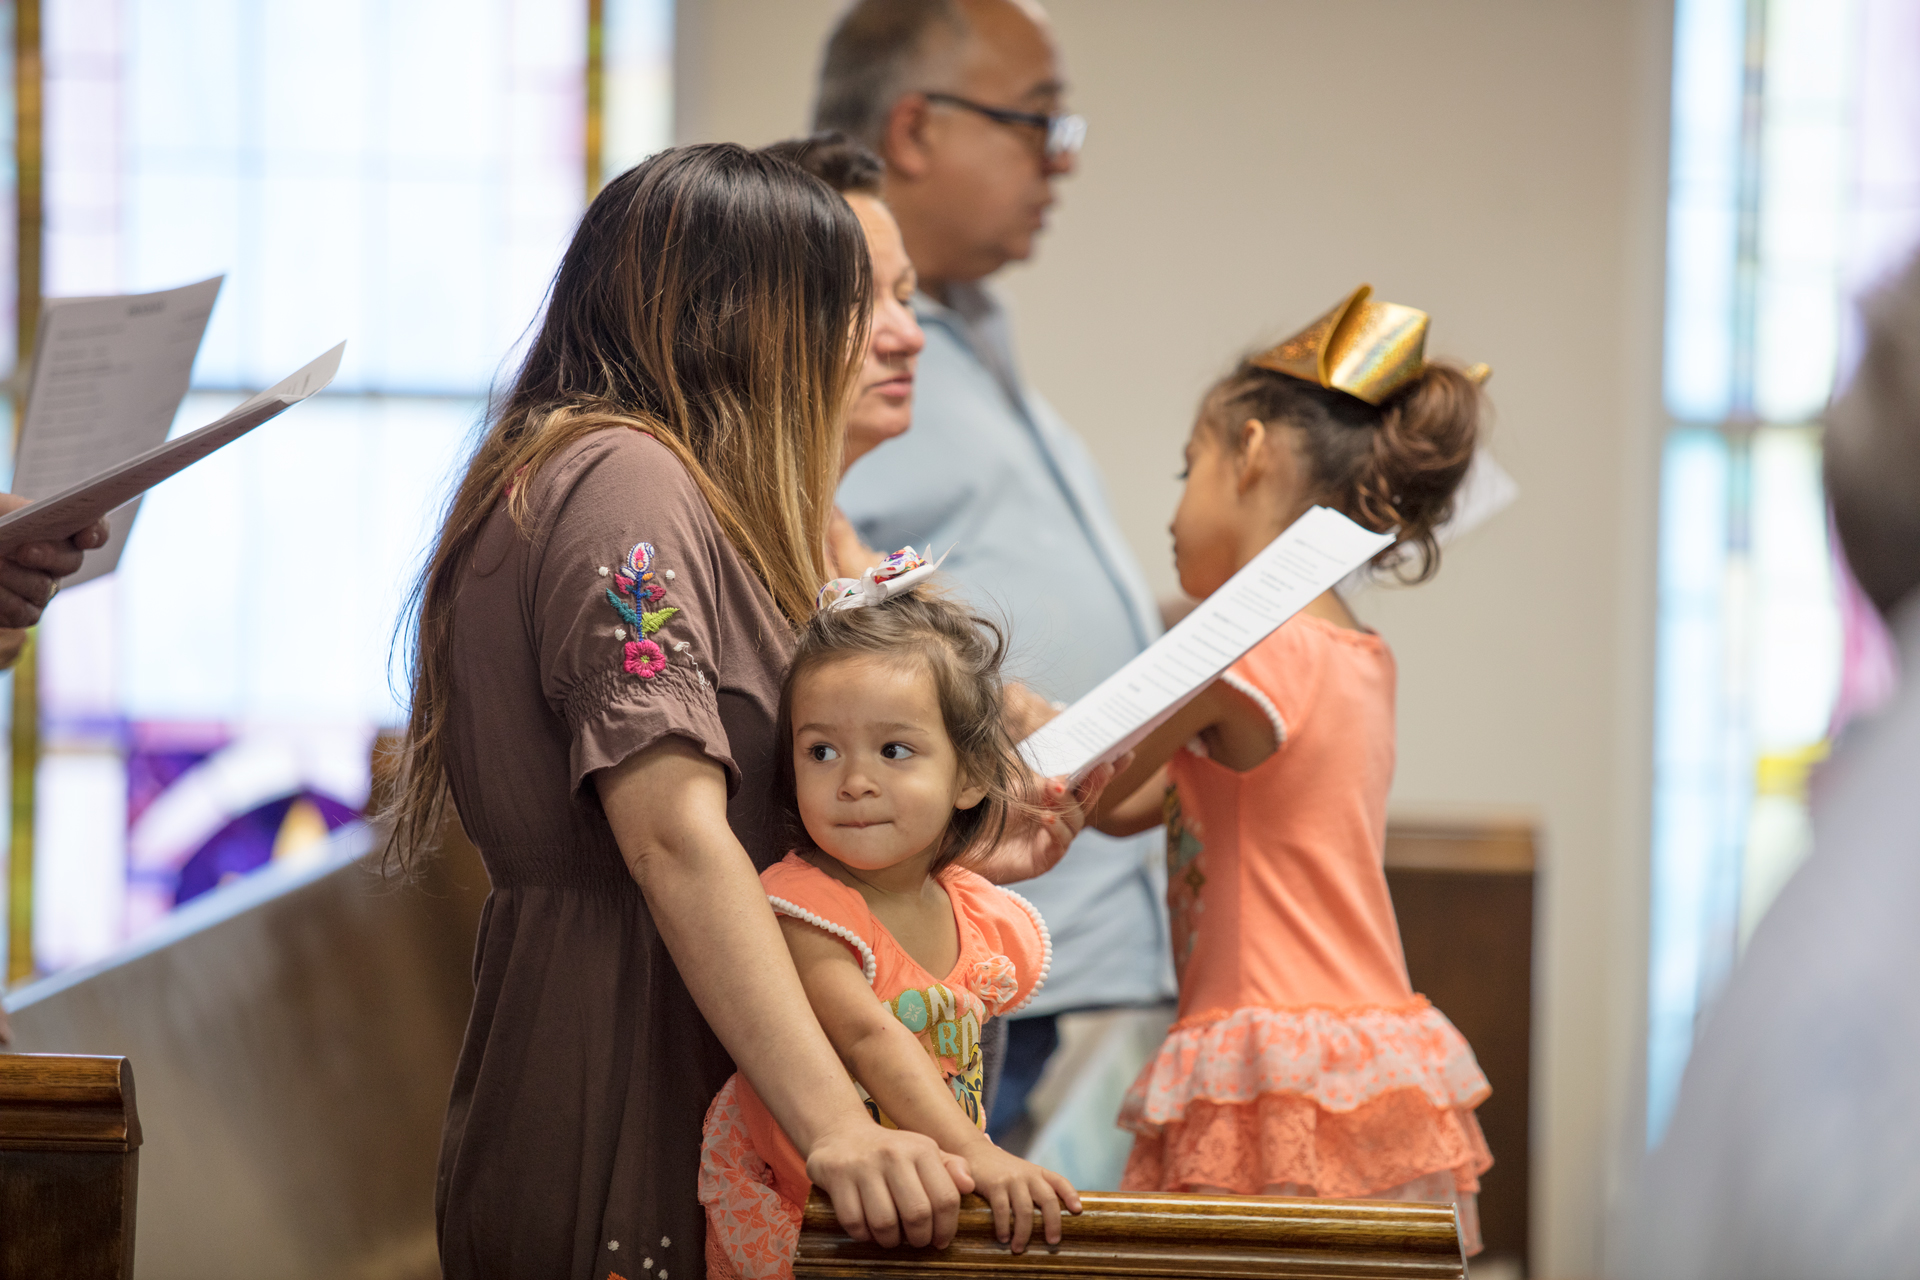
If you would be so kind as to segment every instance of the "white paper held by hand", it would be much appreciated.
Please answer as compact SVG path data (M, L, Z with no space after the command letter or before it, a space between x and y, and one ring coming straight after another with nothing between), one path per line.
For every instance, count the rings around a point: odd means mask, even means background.
M43 304L25 397L25 414L10 487L14 493L36 499L60 493L106 469L163 443L189 386L191 371L223 279L214 277L189 286L138 295L49 299Z
M341 343L281 382L256 395L216 421L106 469L54 495L0 517L0 553L31 541L64 539L325 387L337 373L345 343Z
M1040 775L1076 778L1131 749L1235 662L1323 592L1392 543L1393 535L1372 533L1332 509L1315 506L1305 514L1160 639L1019 746L1024 759Z

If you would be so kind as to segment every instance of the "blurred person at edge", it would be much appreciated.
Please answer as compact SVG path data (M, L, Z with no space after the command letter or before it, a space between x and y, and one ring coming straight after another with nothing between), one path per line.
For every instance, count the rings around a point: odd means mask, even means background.
M855 0L827 40L813 127L843 131L873 149L885 163L885 195L919 279L912 305L927 339L918 366L912 430L862 458L842 481L840 505L867 546L953 548L944 569L978 607L1004 613L1022 644L1012 674L1052 700L1077 700L1156 639L1162 627L1153 599L1111 512L1103 480L1081 440L1019 375L1006 314L984 281L1007 263L1029 258L1060 179L1072 173L1085 124L1065 114L1062 63L1043 12L1022 0ZM991 1131L1002 1138L1025 1115L1027 1095L1057 1044L1057 1015L1080 1009L1159 1003L1174 991L1163 906L1161 840L1152 832L1118 840L1087 830L1055 869L1022 888L1051 926L1055 948L1051 981L1030 1011L1011 1022L1003 1071L991 1098Z
M1667 1135L1649 1157L1616 1225L1613 1271L1624 1277L1745 1280L1920 1276L1912 1231L1920 1216L1920 1007L1912 986L1920 965L1920 680L1909 678L1875 719L1853 725L1815 783L1813 851L1777 898L1706 1021L1688 1063ZM1835 525L1852 572L1895 633L1905 673L1920 672L1920 258L1890 287L1868 302L1865 358L1825 420L1825 477Z
M59 580L80 570L84 552L99 548L109 540L106 522L98 522L62 541L25 543L0 559L0 671L15 665L25 646L28 629L36 625L59 588ZM14 494L0 494L0 516L28 505L31 500ZM0 1045L10 1044L10 1028L4 1008L0 1006Z

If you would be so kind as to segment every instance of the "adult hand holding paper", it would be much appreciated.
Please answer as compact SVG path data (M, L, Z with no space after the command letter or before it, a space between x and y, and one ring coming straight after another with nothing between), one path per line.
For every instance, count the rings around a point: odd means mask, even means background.
M51 299L43 302L23 400L24 413L16 443L11 487L16 494L31 499L62 491L107 467L163 441L189 385L191 370L224 278L214 277L190 285L145 294ZM73 535L74 542L59 549L58 562L32 566L76 583L112 570L139 504L133 503L101 523L105 541L65 529L55 536ZM25 549L15 549L8 558L24 565ZM81 562L72 552L102 549ZM24 503L0 505L1 515Z
M0 629L21 629L36 625L43 608L56 591L59 581L81 569L84 553L105 545L110 535L106 520L96 520L68 537L32 541L13 547L0 562ZM30 500L17 494L0 493L0 516L30 505Z
M30 626L58 578L75 584L114 569L141 493L325 386L337 370L344 343L215 422L171 443L165 438L189 385L191 370L223 279L215 277L186 286L147 294L48 300L42 307L11 486L32 503L0 502L0 629L12 624L7 593L31 607ZM10 581L9 566L49 577L46 583ZM81 562L76 553L101 549Z
M85 553L106 545L110 536L107 521L99 520L66 539L25 543L0 558L0 671L13 667L23 650L29 628L37 625L45 608L59 588L60 580L81 569ZM0 494L0 515L28 505L29 499L13 494Z

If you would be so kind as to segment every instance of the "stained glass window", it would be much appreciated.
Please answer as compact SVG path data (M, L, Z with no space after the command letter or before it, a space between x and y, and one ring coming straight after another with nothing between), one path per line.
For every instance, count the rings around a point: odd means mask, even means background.
M197 426L345 337L347 356L331 390L150 494L117 574L62 594L41 627L43 746L36 833L36 960L44 972L98 957L180 903L272 858L299 858L366 803L372 737L401 720L404 669L392 647L397 615L493 386L509 370L586 196L586 0L45 0L47 291L51 296L148 290L227 275L176 429ZM670 100L671 0L606 0L605 163L611 172L665 144Z
M1807 785L1839 724L1886 688L1890 649L1834 554L1821 486L1818 417L1846 366L1857 324L1849 301L1920 245L1920 0L1680 0L1676 7L1669 218L1665 396L1670 419L1662 475L1648 1046L1648 1139L1661 1134L1699 1021L1773 897L1810 849Z

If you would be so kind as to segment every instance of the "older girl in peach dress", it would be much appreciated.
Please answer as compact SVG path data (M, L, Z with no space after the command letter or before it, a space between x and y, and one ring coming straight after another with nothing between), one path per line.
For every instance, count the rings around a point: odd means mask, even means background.
M1122 1186L1132 1189L1454 1201L1469 1252L1479 1248L1474 1196L1491 1159L1472 1111L1490 1092L1467 1044L1443 1015L1411 989L1381 861L1394 751L1395 662L1387 645L1330 590L1248 654L1144 743L1095 822L1113 835L1167 823L1170 906L1180 989L1179 1019L1126 1098L1120 1122L1137 1136ZM1326 505L1375 530L1399 529L1381 563L1412 564L1419 580L1437 567L1436 527L1447 517L1472 455L1480 409L1477 372L1424 362L1425 314L1368 300L1364 287L1299 336L1243 363L1207 395L1187 447L1186 489L1172 525L1181 587L1196 598L1213 592L1313 504Z

